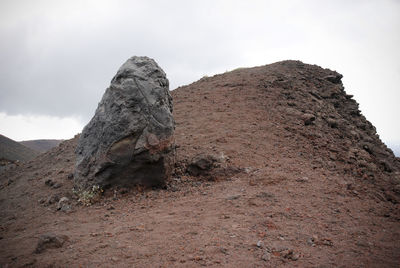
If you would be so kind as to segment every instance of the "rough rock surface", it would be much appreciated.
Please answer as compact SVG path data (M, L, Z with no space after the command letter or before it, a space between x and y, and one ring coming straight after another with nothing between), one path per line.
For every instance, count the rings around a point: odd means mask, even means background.
M172 98L169 92L169 83L166 75L153 59L146 57L133 57L121 66L99 104L94 117L84 129L80 137L76 151L77 159L74 176L76 187L85 188L95 185L105 186L112 185L128 185L139 184L150 186L163 184L171 172L173 156L173 143L174 121L172 114L173 107Z

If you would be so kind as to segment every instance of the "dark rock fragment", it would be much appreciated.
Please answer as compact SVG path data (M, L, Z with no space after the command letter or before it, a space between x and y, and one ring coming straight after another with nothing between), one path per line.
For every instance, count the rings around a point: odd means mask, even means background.
M343 77L341 74L337 73L334 75L329 75L324 77L324 79L335 84L340 84L341 82L341 80Z
M222 159L217 157L213 155L201 154L199 154L194 157L190 163L187 168L187 172L191 175L195 176L204 175L208 172L214 168L218 167L222 161Z
M327 121L328 125L332 128L337 128L338 126L338 121L334 119L331 118L327 119Z
M64 235L56 235L52 233L48 233L40 236L35 251L33 252L37 254L41 253L47 249L54 248L58 248L62 247L65 242L69 239L68 236Z
M302 119L304 123L306 126L309 125L310 125L315 121L316 117L314 115L307 113L306 113L302 115Z

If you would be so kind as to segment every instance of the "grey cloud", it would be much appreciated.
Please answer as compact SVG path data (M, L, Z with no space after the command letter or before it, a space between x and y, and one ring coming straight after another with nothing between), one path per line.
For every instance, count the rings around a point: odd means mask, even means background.
M0 84L1 91L0 110L9 114L27 113L66 116L75 114L83 116L87 119L92 114L106 87L119 66L131 55L147 55L156 59L169 75L171 83L171 89L188 82L225 64L234 61L234 44L226 44L230 41L229 32L219 32L218 27L207 23L193 14L188 16L165 5L165 9L156 9L151 5L138 6L131 4L125 6L120 2L110 10L117 10L118 14L103 14L96 22L79 15L75 20L63 19L58 20L57 16L45 17L35 17L28 21L24 21L13 24L9 28L1 27L1 34L6 42L1 45ZM181 72L182 68L191 70ZM190 10L195 13L194 6ZM54 11L49 8L48 12Z
M353 89L357 99L363 99L364 93L356 90L357 86L379 83L379 78L387 81L392 100L399 95L394 90L400 81L400 77L382 73L382 77L374 77L373 69L367 68L366 61L395 70L400 68L400 56L397 48L400 44L398 33L400 29L400 6L399 1L244 1L62 1L39 0L35 1L1 1L0 6L0 79L0 111L9 114L44 114L58 116L80 115L86 121L92 116L101 96L118 68L129 56L144 55L154 58L167 73L172 88L195 81L205 75L210 75L239 67L265 64L284 59L298 59L341 71ZM384 109L365 104L360 105L367 110L367 114L384 113ZM399 134L399 129L385 124L385 131ZM379 122L373 122L379 130ZM364 92L373 92L372 88Z

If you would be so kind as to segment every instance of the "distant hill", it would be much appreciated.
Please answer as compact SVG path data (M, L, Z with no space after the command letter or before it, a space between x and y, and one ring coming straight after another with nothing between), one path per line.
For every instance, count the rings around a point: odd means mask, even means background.
M0 134L0 159L5 159L15 161L15 160L26 161L33 159L36 156L40 154L41 153L37 151L27 147L19 143Z
M42 153L47 151L52 148L57 146L64 140L48 139L42 139L38 140L34 140L22 141L19 143L25 146L34 150Z

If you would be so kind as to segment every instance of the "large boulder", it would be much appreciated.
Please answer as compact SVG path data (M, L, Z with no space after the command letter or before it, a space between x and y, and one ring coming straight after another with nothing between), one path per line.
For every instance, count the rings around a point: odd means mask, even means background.
M97 185L103 187L117 185L130 186L137 184L148 186L162 185L171 174L174 154L173 136L175 125L172 113L173 107L172 98L169 92L169 83L164 72L153 59L146 57L132 57L121 66L99 104L94 116L81 133L76 150L77 159L74 177L76 186L82 189Z

